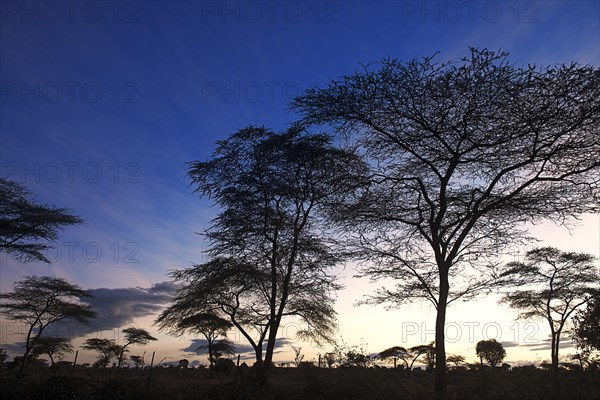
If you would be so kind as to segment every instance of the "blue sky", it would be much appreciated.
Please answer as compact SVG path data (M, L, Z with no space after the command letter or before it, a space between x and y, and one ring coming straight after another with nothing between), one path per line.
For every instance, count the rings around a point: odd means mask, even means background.
M167 271L202 261L202 238L194 233L207 228L215 209L192 193L185 176L186 162L208 157L216 141L251 123L281 130L298 118L286 108L291 97L314 85L326 85L328 81L388 56L406 60L439 52L440 61L465 56L469 46L509 51L515 65L579 62L600 65L600 4L593 1L490 2L312 1L282 2L150 1L58 3L5 1L0 8L0 141L1 175L25 184L41 202L73 208L87 223L62 232L52 265L22 264L3 256L0 261L0 290L5 291L25 275L58 274L111 299L110 314L119 325L134 324L156 330L150 324L164 298L152 286L168 280ZM370 352L397 344L400 330L412 323L432 329L434 316L428 305L417 305L395 312L352 307L352 303L371 288L367 282L352 280L352 265L340 272L348 288L338 297L342 338L351 345L367 342ZM571 234L550 224L535 228L548 244L567 245L598 255L600 244L598 216L585 216L582 226ZM161 339L164 356L178 358L193 338ZM2 344L18 341L13 325L2 318ZM492 303L509 332L515 313ZM466 305L454 316L477 315L477 306ZM464 341L455 351L470 354L475 344ZM547 356L523 351L514 360ZM495 319L474 317L474 321L488 322ZM303 345L309 355L319 352ZM540 324L539 340L545 338Z

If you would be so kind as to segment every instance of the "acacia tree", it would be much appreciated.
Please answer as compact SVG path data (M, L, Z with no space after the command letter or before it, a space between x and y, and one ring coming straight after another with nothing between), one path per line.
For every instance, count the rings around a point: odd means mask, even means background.
M502 300L511 307L521 310L519 317L523 319L540 318L547 320L551 333L551 354L552 366L557 392L559 388L559 359L560 337L564 327L574 313L588 302L599 287L600 277L594 264L595 257L589 254L570 252L564 252L552 247L535 248L527 252L524 262L515 262L507 264L500 276L507 279L517 288L505 294Z
M494 339L489 340L483 340L478 342L476 346L476 353L478 357L480 357L482 364L484 359L489 363L493 371L497 365L506 357L506 352L502 344L498 342Z
M262 294L262 284L267 278L265 274L253 266L232 258L218 257L203 264L199 264L187 269L171 271L170 275L173 279L181 284L169 307L162 312L156 321L160 329L176 335L183 333L179 325L182 320L201 314L208 314L229 319L254 349L257 363L262 363L263 357L263 343L267 335L268 306L264 304L264 298Z
M214 363L224 353L233 354L234 350L233 344L226 339L219 340L219 337L226 335L233 325L230 321L213 313L201 313L182 318L181 313L174 304L161 313L157 320L161 330L165 330L172 334L179 335L186 333L198 333L203 335L207 343L201 346L196 350L200 351L206 349L208 354L211 377L214 376Z
M400 346L396 346L386 349L379 354L379 358L384 360L387 359L393 359L396 367L396 360L401 360L405 365L408 372L412 371L414 363L422 356L425 355L428 368L432 369L434 364L435 356L433 343L426 345L420 345L414 346L408 349Z
M30 276L16 283L12 292L0 294L0 311L9 319L17 322L26 324L28 327L24 345L25 349L21 366L19 372L19 377L21 377L32 349L48 326L64 320L73 320L86 325L90 319L95 317L96 313L92 311L89 305L80 301L81 298L91 298L91 294L77 285L69 282L63 278L48 276Z
M446 358L447 362L452 363L454 364L454 368L458 368L466 361L465 356L461 355L451 355Z
M482 292L489 283L489 275L468 274L472 267L484 268L483 261L510 245L528 239L524 224L549 219L563 223L583 213L597 211L600 158L600 69L576 64L542 68L513 66L506 54L471 48L470 55L458 62L437 63L433 57L403 63L393 59L386 59L332 83L326 88L312 88L292 102L292 109L300 111L306 124L331 124L362 149L371 169L366 184L351 196L344 196L333 215L344 231L355 232L357 253L362 259L371 262L363 271L368 276L402 279L397 290L383 291L376 301L397 305L426 298L436 305L436 392L439 398L446 397L446 367L444 330L447 306L453 300Z
M72 214L72 210L37 204L33 199L25 187L8 179L0 178L0 251L5 252L22 261L39 261L50 263L44 252L53 247L46 243L56 240L60 229L70 225L80 224L84 221L79 217Z
M134 363L134 367L137 368L143 368L145 362L144 361L144 357L139 355L132 355L128 358Z
M147 330L141 328L129 327L131 328L126 328L122 331L125 337L125 342L120 348L118 363L118 368L120 368L122 363L123 358L123 354L127 349L130 345L145 345L152 341L156 341L157 339L149 334Z
M299 317L308 326L298 334L319 343L331 341L336 325L331 292L339 288L329 270L341 261L341 255L335 251L320 218L320 208L327 204L342 185L354 184L346 171L359 160L352 154L334 147L329 136L322 134L309 134L297 125L279 134L262 127L250 127L237 132L225 141L221 141L209 161L190 163L188 172L197 193L212 199L222 209L205 234L211 243L208 254L214 262L235 267L228 272L235 276L238 271L242 278L252 275L253 288L245 286L236 278L235 292L227 291L234 303L220 306L232 315L242 312L266 339L266 349L259 375L260 382L267 382L279 327L283 318L292 315ZM238 299L246 303L241 309L237 303ZM256 348L263 346L259 337Z
M97 351L99 355L97 360L93 365L104 368L108 365L113 358L120 357L123 352L122 346L118 345L114 339L100 338L90 338L85 340L84 344L80 347L89 350Z
M48 355L53 369L55 365L54 357L58 357L60 359L74 350L71 341L71 339L67 338L44 336L40 336L31 350L31 355L38 356L43 354Z

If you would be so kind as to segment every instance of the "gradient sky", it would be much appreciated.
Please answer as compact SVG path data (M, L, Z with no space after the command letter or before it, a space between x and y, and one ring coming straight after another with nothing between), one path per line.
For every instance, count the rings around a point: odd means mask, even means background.
M52 265L20 263L0 254L0 291L5 292L26 275L60 275L92 290L103 317L85 332L73 330L73 336L92 335L121 339L119 330L132 324L157 332L151 323L173 292L166 271L202 261L203 239L194 233L207 228L216 210L192 193L185 176L186 162L208 157L216 141L252 123L282 130L299 117L287 110L289 100L313 85L323 86L333 79L388 56L406 60L439 52L439 60L457 59L467 54L469 46L509 51L514 65L570 63L600 65L600 3L593 1L480 1L476 2L410 1L306 1L286 2L146 1L26 2L4 1L0 4L0 175L26 185L44 203L70 207L87 222L63 232L51 257ZM370 353L395 345L411 346L432 341L435 315L430 304L417 304L390 312L381 307L353 307L353 303L375 287L364 280L353 279L353 264L339 271L346 289L338 294L340 340L351 346L361 346ZM494 296L449 308L447 353L461 353L474 360L476 341L494 336L506 344L509 362L549 360L548 329L541 321L515 321L516 312L496 304ZM531 228L544 244L600 255L600 218L589 214L571 232L550 223ZM145 350L157 352L156 360L206 360L188 352L195 337L173 338L159 334L160 341ZM1 318L1 345L13 350L23 327ZM291 360L289 344L294 342L295 325L291 321L279 332L283 340L275 360ZM330 349L315 349L301 342L307 361ZM82 352L83 360L92 360L94 354ZM132 354L141 354L144 349L134 348Z

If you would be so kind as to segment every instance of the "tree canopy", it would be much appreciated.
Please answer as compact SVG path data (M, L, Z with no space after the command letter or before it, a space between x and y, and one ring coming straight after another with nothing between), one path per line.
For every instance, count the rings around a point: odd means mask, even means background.
M496 367L506 356L506 352L502 344L498 342L494 339L484 340L478 342L476 346L476 353L482 360L486 360L490 365L492 369Z
M83 220L72 213L70 209L37 204L25 187L8 179L0 178L0 250L9 254L21 261L39 261L51 263L44 253L53 246L47 243L56 240L60 229L70 225L82 224Z
M574 337L578 347L589 352L594 351L600 351L600 292L595 292L594 296L589 301L586 308L577 312L573 319L575 324Z
M454 299L484 292L493 279L485 267L488 259L529 238L524 225L548 219L564 224L583 213L598 211L600 168L600 68L575 64L546 67L520 67L510 62L506 53L471 48L470 54L459 61L438 62L435 56L403 62L393 59L385 59L333 82L327 87L310 89L293 101L291 108L300 112L306 124L331 125L361 150L370 168L363 185L353 195L343 198L334 215L342 230L355 235L354 245L362 259L370 262L363 273L374 278L395 278L399 280L397 290L384 290L375 300L395 304L427 298L436 306L436 391L439 397L446 396L444 331L447 305Z
M552 247L543 247L531 250L527 252L524 262L513 262L505 266L500 276L513 286L503 297L502 301L512 307L521 311L520 318L526 319L539 318L546 320L550 329L551 337L551 357L557 393L559 389L559 358L560 338L565 326L576 311L589 302L593 295L600 287L600 277L594 264L595 256L586 253L564 252Z
M157 339L150 335L148 331L142 328L129 327L122 330L125 337L125 343L121 346L121 350L119 356L118 362L118 366L120 369L123 359L123 354L127 349L130 345L146 345L152 341L156 341Z
M114 339L100 338L88 338L81 347L88 350L92 350L98 352L98 356L97 360L93 365L104 368L108 365L113 358L121 357L124 351L123 346L118 345Z
M354 184L349 174L350 169L361 163L357 157L332 145L332 139L324 134L309 134L301 126L294 126L279 134L263 127L251 126L237 132L218 144L209 161L190 162L188 173L196 192L213 200L221 210L205 234L210 241L209 262L190 269L173 273L174 278L188 281L189 285L180 291L173 304L184 316L215 311L228 316L233 324L254 347L258 363L262 365L260 380L267 381L278 330L283 317L296 316L307 325L297 334L318 343L331 340L336 328L335 315L331 294L340 287L331 271L342 259L323 222L322 211L344 185ZM263 364L262 343L266 338L266 348Z
M49 276L29 276L20 281L16 282L13 291L6 293L0 294L0 311L9 319L21 323L25 323L28 327L25 342L24 360L28 360L31 350L48 326L64 320L73 320L86 325L90 319L95 317L96 313L92 311L89 305L80 301L81 298L87 298L91 297L90 293L77 285L59 277ZM21 376L26 363L25 361L21 367L19 375Z

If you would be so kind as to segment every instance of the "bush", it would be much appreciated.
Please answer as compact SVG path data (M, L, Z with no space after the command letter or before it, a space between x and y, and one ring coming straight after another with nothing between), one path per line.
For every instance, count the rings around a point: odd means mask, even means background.
M214 367L214 371L217 373L227 375L231 375L233 372L235 368L235 363L230 359L224 358L220 358L215 362Z

